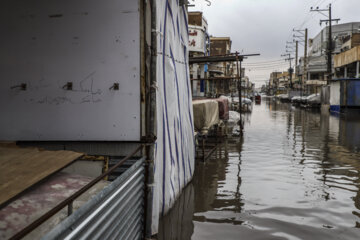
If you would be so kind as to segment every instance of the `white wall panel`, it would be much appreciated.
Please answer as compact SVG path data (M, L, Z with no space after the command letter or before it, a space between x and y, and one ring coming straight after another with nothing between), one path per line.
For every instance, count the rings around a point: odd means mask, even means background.
M340 81L335 81L337 82L332 82L330 85L330 105L340 106Z
M205 31L203 27L193 26L189 25L189 51L201 53L205 53L205 44L206 38Z
M102 140L109 141L140 140L140 50L139 1L126 0L5 0L0 9L0 53L0 72L1 76L0 87L0 140ZM9 88L22 83L27 83L27 91ZM68 91L61 88L68 82L73 82L73 91ZM109 89L116 81L120 87L118 92Z

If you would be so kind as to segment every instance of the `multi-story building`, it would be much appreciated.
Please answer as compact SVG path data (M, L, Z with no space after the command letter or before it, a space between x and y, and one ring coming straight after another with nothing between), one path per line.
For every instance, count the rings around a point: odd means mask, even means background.
M204 17L202 12L188 12L189 30L189 53L190 57L201 56L205 56L209 55L209 44L208 25L206 20ZM205 79L207 76L208 68L207 64L191 64L190 67L190 77L193 79ZM193 96L204 96L206 89L206 80L193 80L192 83Z
M326 27L320 31L313 39L309 39L309 48L307 62L306 67L304 72L304 58L300 58L299 67L299 74L303 76L305 75L304 89L309 93L319 92L322 86L326 85L328 77L327 68L327 57L328 39L328 35L329 27ZM360 22L350 22L352 23L347 23L335 25L332 26L332 50L333 54L337 54L344 50L344 39L348 39L354 34L360 33ZM334 67L332 72L334 75ZM334 61L332 60L332 66Z
M289 72L272 72L270 75L269 86L269 90L270 94L274 94L285 93L290 86L290 76ZM295 74L293 74L292 77L293 80L295 78Z
M231 48L232 42L230 37L210 37L210 56L226 55L231 53ZM209 73L211 77L224 77L224 78L233 76L233 63L229 62L220 62L216 63L211 63L209 66ZM223 80L219 80L208 83L210 84L210 88L216 95L223 94L227 94L231 92L231 86L234 81L232 80Z
M341 50L344 52L339 53L334 56L334 62L335 76L330 83L330 100L329 98L330 111L339 112L346 112L355 109L357 112L360 108L360 34L355 33L350 36L343 39L343 42Z
M269 90L269 94L272 95L276 93L278 86L278 76L280 76L281 72L272 72L270 75L269 84L268 86Z
M343 38L343 42L341 50L341 53L336 54L334 57L334 70L335 78L360 78L360 72L359 74L360 68L360 33L355 33L350 36Z

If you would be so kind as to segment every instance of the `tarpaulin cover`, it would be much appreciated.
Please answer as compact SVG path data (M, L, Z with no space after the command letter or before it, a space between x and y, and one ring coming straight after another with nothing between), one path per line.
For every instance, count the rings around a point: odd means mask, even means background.
M207 99L203 99L205 100L197 100L193 101L194 122L195 128L196 130L200 132L205 133L214 125L219 123L219 105L217 101L218 100Z
M188 55L188 26L187 11L184 5L179 5L178 1L174 0L161 0L156 1L157 9L157 68L156 72L157 76L157 93L156 97L157 101L157 139L155 147L155 177L153 208L153 222L152 229L153 233L157 233L158 225L159 215L164 215L174 204L184 187L192 178L194 170L195 145L194 134L191 89L189 74Z
M227 97L221 96L215 100L218 102L219 110L219 118L223 120L228 120L229 118L229 99Z

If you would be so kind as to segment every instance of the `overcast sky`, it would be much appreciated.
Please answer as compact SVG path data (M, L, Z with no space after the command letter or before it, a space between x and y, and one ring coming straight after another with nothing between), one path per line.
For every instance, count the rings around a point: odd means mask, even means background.
M250 53L261 53L260 57L252 57L245 60L244 64L247 68L246 74L249 76L251 81L256 83L256 87L260 87L269 76L270 72L276 70L285 72L289 65L282 60L281 54L285 53L285 46L287 41L292 41L293 28L301 29L308 28L310 38L314 37L325 25L319 26L319 19L326 19L326 17L316 12L310 12L310 7L320 6L320 8L326 8L332 2L332 10L333 18L342 18L339 23L343 23L355 21L360 21L360 0L210 0L212 6L209 6L205 0L190 0L190 3L195 3L196 7L189 8L189 11L203 11L209 26L209 34L220 37L230 36L232 40L232 52L239 51L245 54ZM303 47L299 47L300 56L303 56ZM262 69L258 68L261 64ZM260 64L252 64L257 62Z

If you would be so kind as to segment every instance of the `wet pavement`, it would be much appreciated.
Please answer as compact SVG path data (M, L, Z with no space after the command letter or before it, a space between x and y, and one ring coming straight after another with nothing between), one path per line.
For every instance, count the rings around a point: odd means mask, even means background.
M206 163L197 163L193 181L188 185L174 207L161 221L158 238L163 240L176 239L247 239L360 239L360 117L351 115L343 116L333 116L326 113L295 108L290 104L277 102L271 99L262 100L262 105L254 105L252 113L246 116L245 132L243 140L235 139L228 139Z

